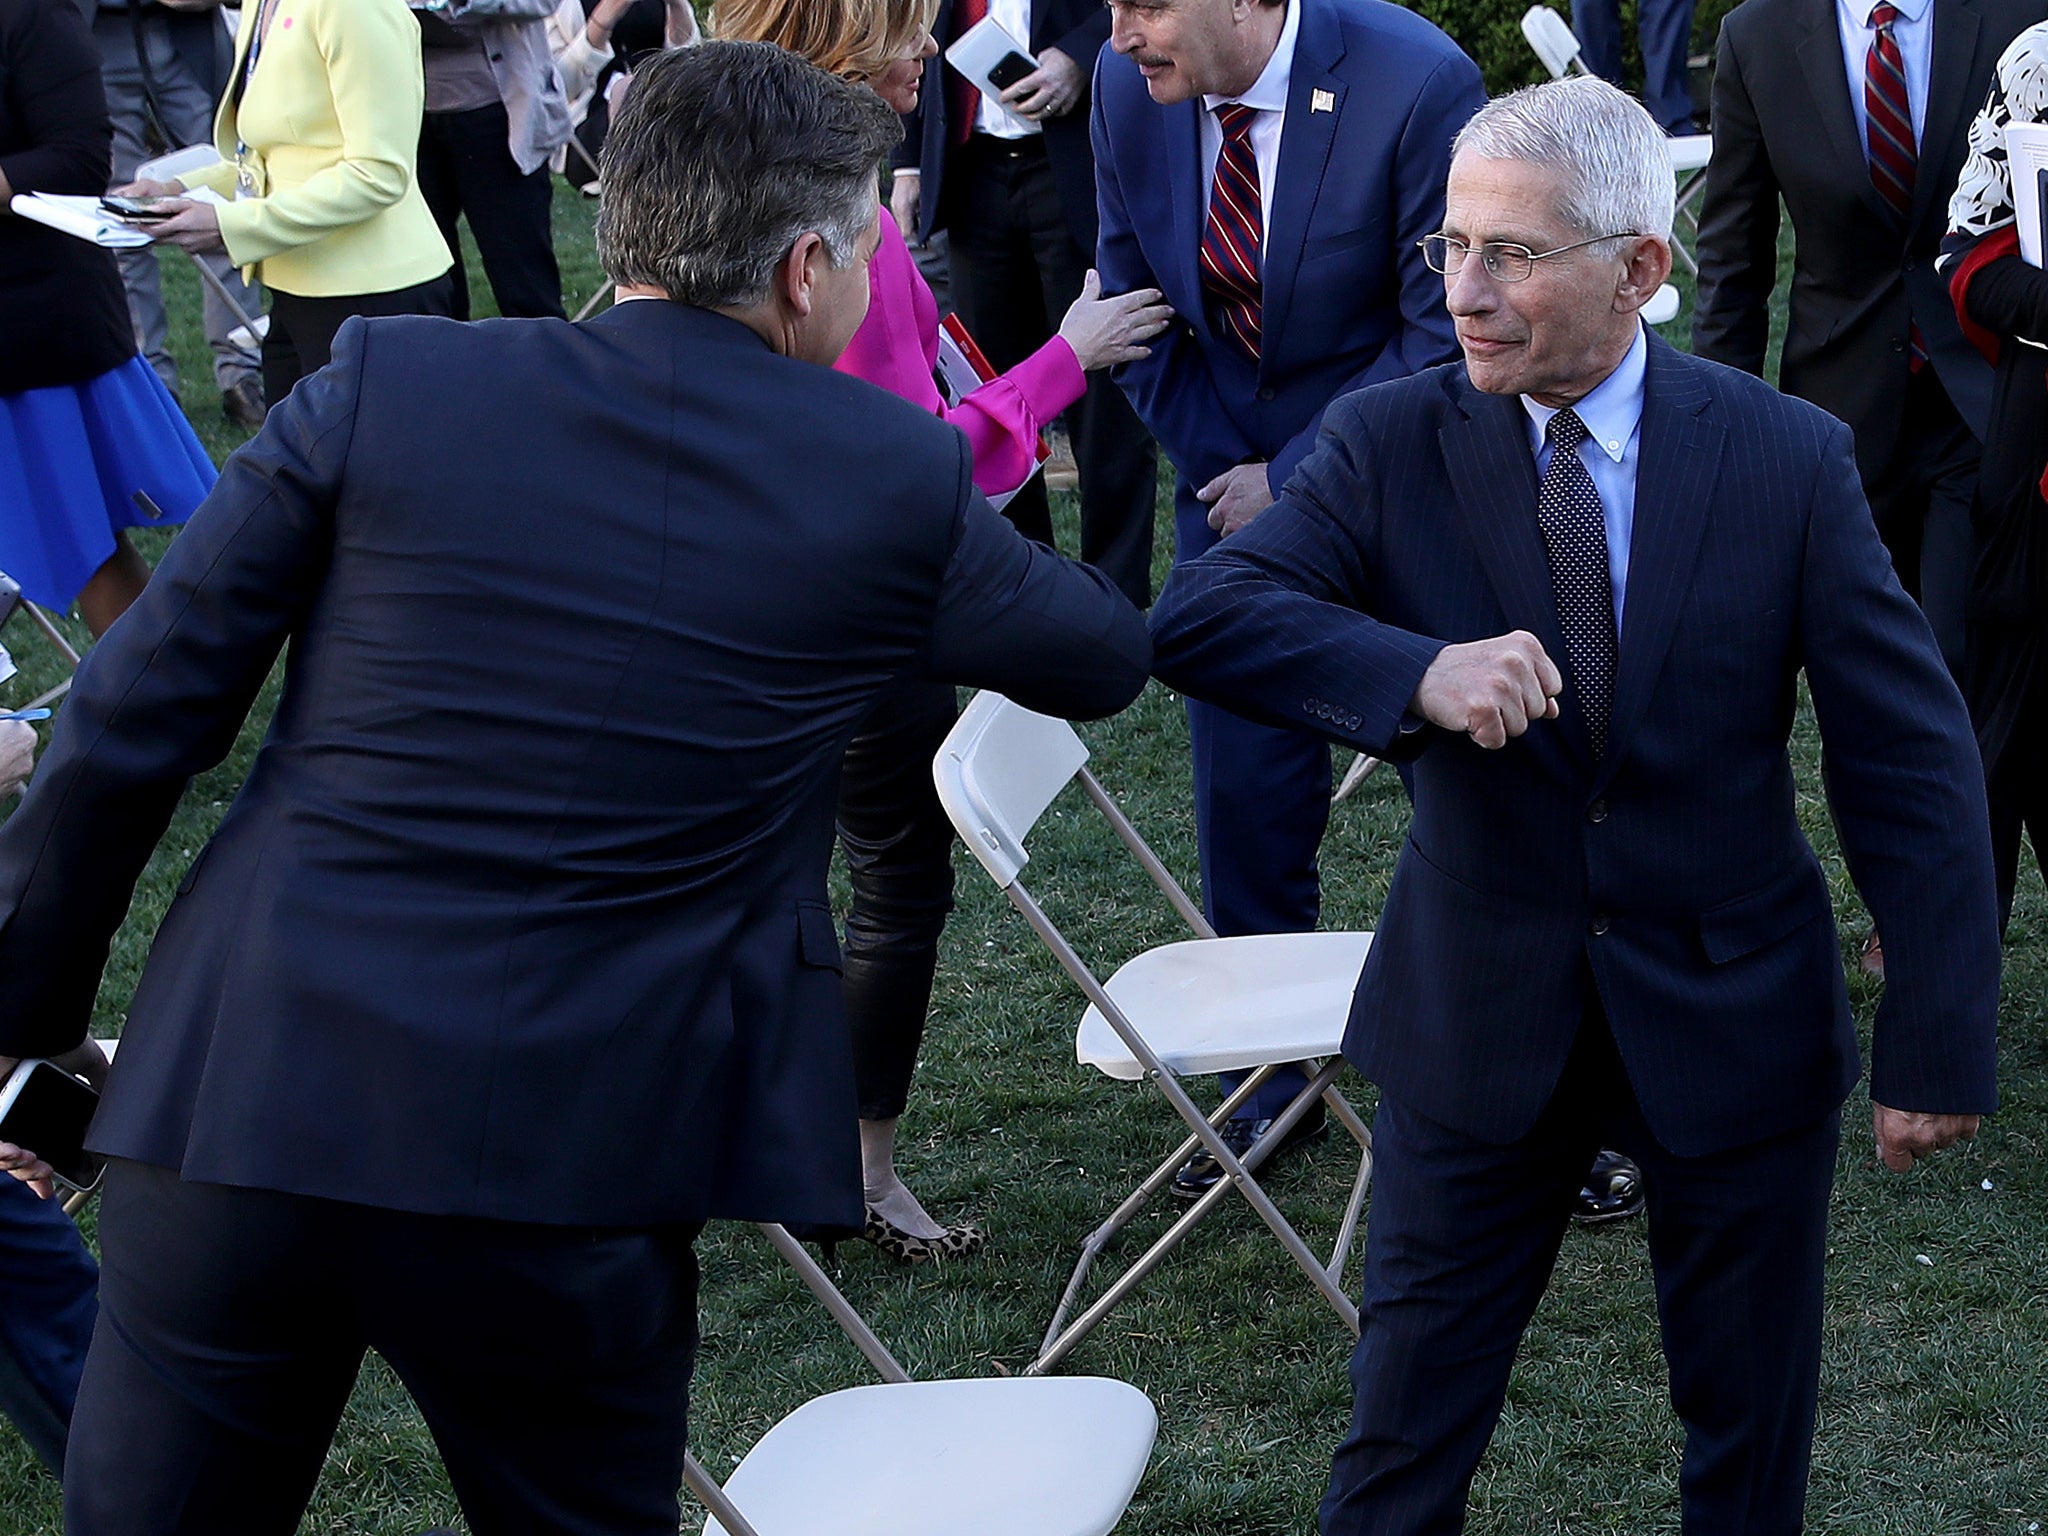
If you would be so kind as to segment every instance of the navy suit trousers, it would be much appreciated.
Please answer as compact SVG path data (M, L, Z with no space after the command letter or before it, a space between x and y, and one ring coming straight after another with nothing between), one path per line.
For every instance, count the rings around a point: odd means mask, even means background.
M675 1536L688 1388L697 1343L695 1226L589 1227L430 1216L255 1189L185 1182L173 1171L120 1161L110 1168L100 1211L104 1320L85 1363L66 1466L67 1536L288 1536L296 1530L367 1348L382 1354L419 1405L474 1536Z
M1710 1157L1680 1158L1659 1147L1644 1124L1598 1008L1581 1031L1558 1091L1529 1136L1503 1147L1442 1127L1384 1094L1374 1122L1375 1172L1364 1268L1360 1339L1353 1357L1354 1413L1319 1513L1322 1536L1448 1536L1463 1529L1468 1488L1500 1415L1517 1345L1546 1287L1587 1163L1602 1144L1620 1148L1643 1164L1658 1311L1674 1406L1686 1430L1679 1486L1685 1536L1794 1536L1801 1528L1819 1373L1825 1220L1839 1135L1839 1113L1805 1130Z
M0 1177L0 1406L51 1471L61 1471L68 1422L95 1321L98 1269L72 1222L55 1199L45 1201L16 1179Z

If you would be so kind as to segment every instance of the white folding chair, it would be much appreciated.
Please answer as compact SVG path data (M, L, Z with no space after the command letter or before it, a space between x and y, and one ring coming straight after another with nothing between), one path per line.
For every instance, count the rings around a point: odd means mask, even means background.
M1547 5L1533 4L1522 16L1520 26L1526 41L1554 81L1572 74L1591 74L1583 60L1581 44L1565 15ZM1666 143L1674 175L1678 178L1676 211L1697 231L1696 201L1703 189L1705 172L1713 151L1711 134L1694 134L1670 137ZM1695 276L1698 264L1690 250L1674 229L1672 244L1675 257ZM1659 325L1671 316L1650 320ZM1676 314L1675 294L1671 314Z
M70 690L73 674L81 661L81 655L70 643L59 628L53 616L38 605L20 596L18 588L4 572L0 572L0 631L19 611L59 653L65 663L67 675L56 684L21 707L31 709L40 708L51 703Z
M1148 1396L1132 1385L1105 1378L1007 1378L914 1382L811 1257L781 1226L761 1228L886 1381L822 1395L791 1412L757 1442L721 1488L693 1457L686 1458L685 1483L711 1512L703 1536L1063 1536L1106 1536L1120 1521L1147 1465L1158 1422Z
M1233 1188L1243 1195L1348 1328L1358 1331L1357 1311L1341 1284L1371 1177L1371 1134L1352 1106L1332 1086L1344 1067L1340 1048L1353 990L1371 940L1370 932L1307 933L1221 938L1086 767L1087 749L1067 723L1030 712L996 694L982 693L969 705L934 761L940 799L963 841L1088 998L1075 1041L1078 1060L1117 1080L1152 1079L1192 1132L1088 1238L1028 1374L1056 1366ZM1026 836L1061 789L1075 779L1197 938L1142 952L1102 984L1023 885ZM1320 1261L1251 1174L1320 1098L1357 1141L1362 1155L1330 1261ZM1170 1181L1176 1168L1200 1147L1215 1159L1225 1174L1088 1308L1068 1322L1096 1256ZM1308 1061L1310 1081L1242 1162L1221 1139L1220 1128L1281 1064ZM1251 1074L1214 1114L1205 1116L1181 1084L1184 1075L1246 1070Z
M1590 74L1581 57L1581 45L1565 16L1547 5L1535 4L1522 15L1520 26L1525 39L1553 79L1562 79L1569 73Z
M1357 753L1332 795L1332 805L1340 803L1349 797L1381 764L1381 760L1366 753Z

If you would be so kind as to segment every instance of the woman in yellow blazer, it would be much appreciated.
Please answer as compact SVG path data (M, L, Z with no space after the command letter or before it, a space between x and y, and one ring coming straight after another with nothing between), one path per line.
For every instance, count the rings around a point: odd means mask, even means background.
M169 201L169 217L146 227L154 237L196 253L220 249L255 274L274 296L262 363L267 400L280 401L298 379L326 365L334 333L349 316L449 312L451 255L417 186L415 162L423 104L419 26L402 0L245 0L230 87L218 110L215 139L224 161L173 183L138 182L120 190L132 196L165 197L203 186L232 202Z

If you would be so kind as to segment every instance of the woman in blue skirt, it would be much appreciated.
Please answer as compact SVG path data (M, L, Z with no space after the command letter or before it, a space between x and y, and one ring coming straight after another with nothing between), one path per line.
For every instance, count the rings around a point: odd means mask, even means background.
M110 252L7 212L7 199L26 192L96 195L106 184L112 139L96 50L72 0L0 0L0 565L34 602L64 612L76 601L92 634L100 635L140 595L150 569L126 538L127 528L184 522L213 485L215 470L175 402L137 353L118 270Z

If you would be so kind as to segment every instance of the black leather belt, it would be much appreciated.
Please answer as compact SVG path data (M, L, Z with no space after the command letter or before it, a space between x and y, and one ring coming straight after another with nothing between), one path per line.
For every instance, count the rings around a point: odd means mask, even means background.
M1043 156L1045 152L1043 133L1033 134L1017 138L1008 138L976 131L969 140L981 152L1016 160Z

